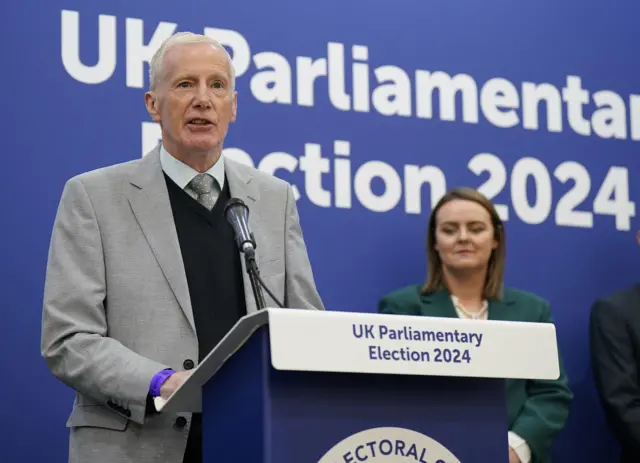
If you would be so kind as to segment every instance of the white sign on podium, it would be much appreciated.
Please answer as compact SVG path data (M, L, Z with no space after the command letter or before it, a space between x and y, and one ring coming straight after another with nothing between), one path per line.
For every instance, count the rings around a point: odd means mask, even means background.
M201 412L201 388L251 336L261 326L268 325L272 366L277 370L468 377L539 379L556 380L560 375L556 331L553 324L500 321L484 321L399 315L269 308L243 317L192 373L191 377L167 400L156 399L156 408L161 411Z

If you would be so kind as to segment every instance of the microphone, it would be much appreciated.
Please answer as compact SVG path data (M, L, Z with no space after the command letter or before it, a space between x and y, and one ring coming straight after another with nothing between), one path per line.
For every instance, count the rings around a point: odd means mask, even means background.
M262 280L260 276L258 266L255 257L255 251L257 245L248 224L249 210L248 206L239 198L232 198L226 202L224 209L224 215L233 228L237 245L240 251L245 256L246 270L249 276L258 310L266 308L266 306L262 292L263 287L269 295L276 303L280 308L284 307L267 287Z
M234 231L236 237L236 241L241 252L246 253L253 253L257 247L252 233L250 232L248 222L249 211L248 207L241 199L235 198L231 198L226 204L224 210L225 217L230 223Z

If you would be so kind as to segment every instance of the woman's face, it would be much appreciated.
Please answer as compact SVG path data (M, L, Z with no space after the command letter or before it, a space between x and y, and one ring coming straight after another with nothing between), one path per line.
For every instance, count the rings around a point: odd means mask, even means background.
M494 229L489 212L481 205L472 201L455 199L442 206L438 211L436 216L435 247L444 266L452 270L458 270L483 269L487 267L492 251L499 245L494 236Z

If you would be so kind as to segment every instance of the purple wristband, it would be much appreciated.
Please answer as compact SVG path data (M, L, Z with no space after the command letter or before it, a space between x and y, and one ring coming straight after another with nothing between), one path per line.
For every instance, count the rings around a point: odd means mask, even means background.
M150 394L153 398L161 396L160 390L162 385L169 377L175 373L175 371L171 369L166 369L161 371L154 376L151 381L150 386Z

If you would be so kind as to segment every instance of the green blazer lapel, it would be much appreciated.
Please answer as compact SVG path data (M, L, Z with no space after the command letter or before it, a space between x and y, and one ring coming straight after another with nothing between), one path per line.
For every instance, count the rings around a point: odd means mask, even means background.
M442 290L421 296L421 314L424 316L440 317L457 318L457 314L448 291Z
M493 299L489 300L488 307L488 319L491 320L507 321L513 319L513 307L515 303L515 299L510 296L509 294L505 293L502 299Z

